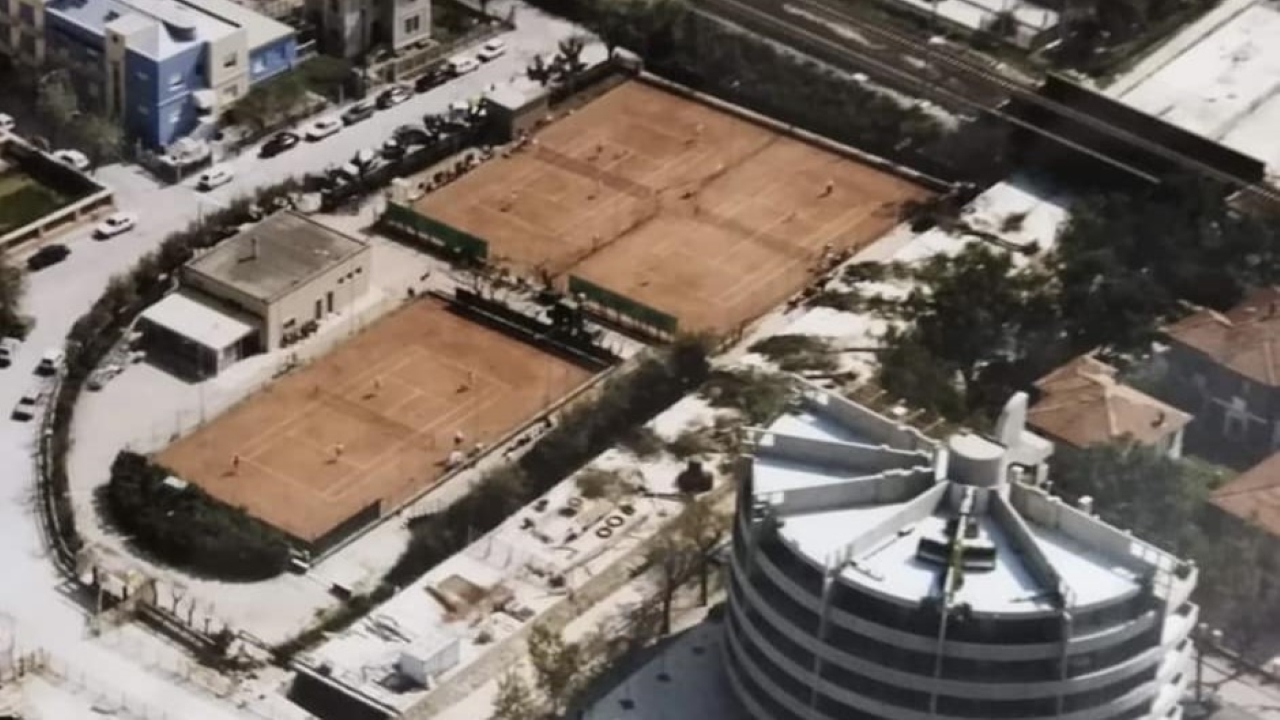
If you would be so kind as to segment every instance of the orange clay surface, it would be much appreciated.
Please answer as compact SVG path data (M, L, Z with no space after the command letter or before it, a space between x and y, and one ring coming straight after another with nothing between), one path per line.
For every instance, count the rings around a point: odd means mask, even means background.
M463 451L472 449L477 441L490 444L584 382L591 373L522 342L450 313L439 300L421 299L385 317L312 364L281 379L163 451L157 459L180 476L298 538L312 542L370 504L378 502L385 513L435 483L444 472L443 462L455 446L455 433L464 433Z
M805 284L827 245L837 250L861 248L896 224L901 203L929 195L929 191L897 176L718 109L639 81L631 80L536 133L535 141L508 158L497 158L450 185L423 197L415 206L420 212L490 241L490 259L523 274L576 275L679 318L682 329L728 331L766 312Z

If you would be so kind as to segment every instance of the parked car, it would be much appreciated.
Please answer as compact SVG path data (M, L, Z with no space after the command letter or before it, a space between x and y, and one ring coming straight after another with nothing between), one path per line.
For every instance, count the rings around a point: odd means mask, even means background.
M36 375L47 376L54 375L61 371L65 358L65 353L63 349L59 348L51 348L43 354L35 370Z
M0 368L7 367L11 365L16 354L20 346L20 339L13 337L4 337L0 339Z
M25 422L33 418L46 393L43 383L36 383L29 387L20 398L11 414L12 419Z
M480 64L475 58L460 55L452 58L446 61L446 67L452 76L460 76L474 71L479 68Z
M382 146L380 152L383 157L389 160L395 160L403 157L406 153L406 149L404 145L400 143L397 139L393 137L385 141Z
M56 150L51 154L54 158L82 172L88 170L90 166L90 162L87 156L83 153L77 150L71 149Z
M482 62L489 62L498 58L505 54L506 50L505 42L497 37L486 42L477 53L477 58Z
M130 212L117 212L108 216L95 227L94 235L99 239L107 239L132 230L136 225L138 218L137 214Z
M404 147L415 145L428 145L431 141L431 136L429 132L423 128L412 125L402 125L395 130L393 136L397 143Z
M0 131L7 132L12 132L16 126L14 119L9 115L4 113L0 113Z
M354 105L341 114L342 122L346 125L352 125L367 119L375 113L376 109L374 105L367 102L362 102Z
M309 126L305 132L306 139L310 141L317 141L332 136L342 129L343 125L342 121L336 118L323 118L316 121Z
M38 250L29 257L26 262L28 270L32 271L36 271L58 263L66 259L70 255L70 250L67 246L59 244L51 244L43 247Z
M382 91L376 98L375 102L378 109L386 109L399 104L410 98L413 94L406 88L400 85L396 85Z
M298 145L301 139L298 134L292 132L284 131L274 135L262 145L259 152L259 156L265 158L273 157L289 150Z
M447 69L442 66L430 69L416 79L414 83L414 90L419 93L426 92L439 86L448 80L450 74Z
M226 184L230 182L234 177L234 173L229 167L223 166L215 166L210 168L200 175L197 180L197 187L202 190L208 191Z

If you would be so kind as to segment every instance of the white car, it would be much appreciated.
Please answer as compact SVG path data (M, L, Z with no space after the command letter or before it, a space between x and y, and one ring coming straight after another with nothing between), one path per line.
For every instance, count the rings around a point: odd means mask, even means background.
M79 171L84 171L90 168L90 162L87 156L83 153L77 150L70 149L56 150L51 154L54 158L63 163L70 166Z
M9 115L4 113L0 113L0 131L7 132L12 132L16 125L14 119Z
M104 219L95 229L95 236L101 239L113 237L133 229L136 225L138 218L137 214L129 212L116 212Z
M456 56L447 61L446 66L451 73L455 76L460 76L474 71L479 68L480 63L474 58L466 56Z
M344 126L342 120L335 118L324 118L316 121L306 129L304 135L308 141L317 141L332 136L341 130Z
M211 190L222 185L229 183L234 177L234 173L230 168L223 166L216 166L207 170L198 177L197 183L197 187L202 190Z
M494 38L486 42L477 53L477 58L482 62L489 62L500 57L505 54L506 50L505 42L503 40Z

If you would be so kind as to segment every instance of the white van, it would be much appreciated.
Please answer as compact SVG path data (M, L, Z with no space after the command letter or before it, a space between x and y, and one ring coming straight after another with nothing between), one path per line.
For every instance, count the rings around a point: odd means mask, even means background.
M463 75L474 71L479 68L480 63L473 57L460 55L451 58L446 61L446 68L455 76Z
M11 414L12 419L25 422L32 419L35 415L44 398L45 390L42 385L36 385L32 386L22 395Z
M36 374L45 376L54 375L61 371L65 358L65 354L63 350L59 348L49 350L44 353L36 369Z

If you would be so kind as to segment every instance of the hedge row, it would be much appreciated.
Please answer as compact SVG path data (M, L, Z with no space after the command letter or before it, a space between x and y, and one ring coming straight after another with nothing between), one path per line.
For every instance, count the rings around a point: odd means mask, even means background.
M81 548L82 542L77 530L70 496L66 461L71 442L70 430L75 406L89 376L118 342L137 314L164 295L178 270L197 250L207 248L236 232L239 226L259 217L258 204L246 199L240 199L167 237L156 251L144 255L127 274L116 276L87 313L77 320L68 334L66 344L66 372L51 406L49 445L41 491L46 494L46 510L54 515L60 544L72 553ZM257 201L263 207L273 207L277 199L297 189L296 181L288 180L263 191ZM63 563L70 564L72 558L63 556Z
M710 343L703 337L684 337L657 355L646 358L635 368L609 381L593 401L578 404L564 415L557 426L535 444L518 462L486 475L470 493L442 511L415 521L409 546L385 576L385 582L395 586L405 586L463 548L476 536L487 532L605 450L619 443L624 437L706 381L710 371L708 360Z
M106 497L110 519L139 546L159 559L194 574L231 580L254 581L276 576L287 569L290 553L289 540L283 533L250 516L241 509L224 504L193 484L180 489L165 484L171 473L142 455L123 450L113 462Z

